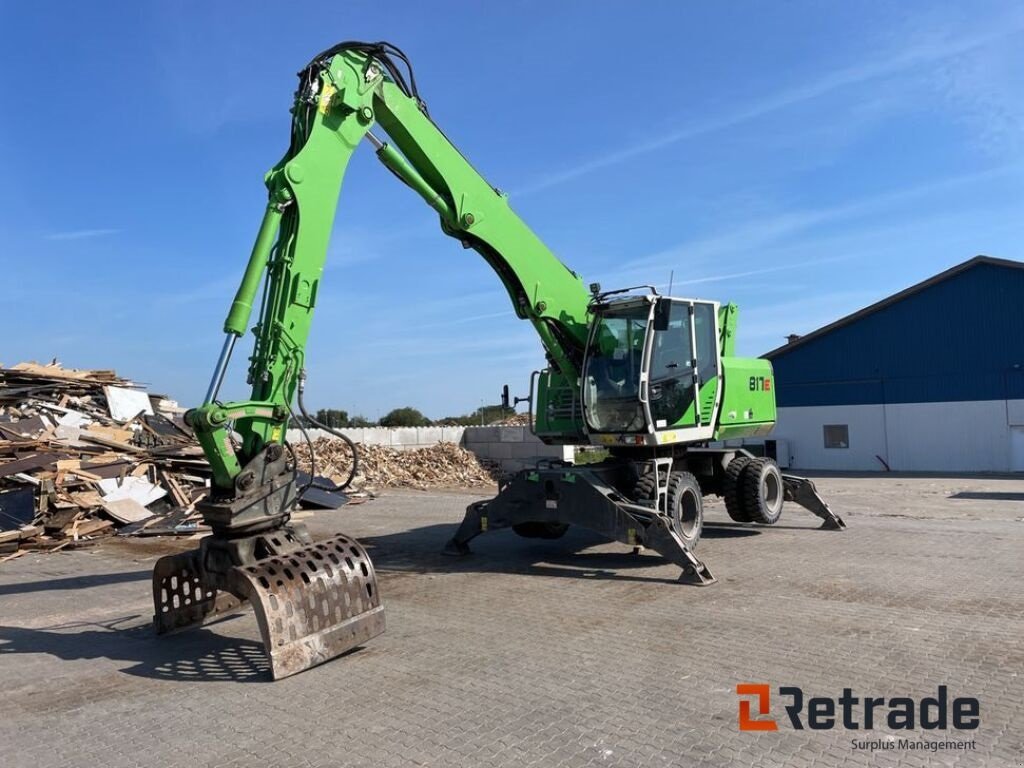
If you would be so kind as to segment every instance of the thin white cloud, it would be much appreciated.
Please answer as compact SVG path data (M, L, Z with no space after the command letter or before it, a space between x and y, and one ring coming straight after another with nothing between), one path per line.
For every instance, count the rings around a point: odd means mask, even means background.
M88 239L113 235L118 233L122 230L114 228L96 228L92 229L73 230L62 232L51 233L44 236L45 240L58 241L68 241Z
M1018 162L971 173L962 174L886 191L872 196L825 208L797 210L730 226L725 234L687 241L630 262L629 268L613 276L626 280L642 272L646 274L671 268L683 257L691 264L702 260L710 262L718 257L736 255L765 248L819 225L885 212L903 203L980 182L1020 173L1024 167ZM709 282L748 275L726 273L698 277L684 282L689 283ZM801 262L790 266L766 268L765 272L804 266Z
M700 121L625 148L606 152L574 167L545 176L533 184L517 190L515 194L520 195L535 193L639 156L653 152L681 141L735 126L797 104L817 98L842 88L860 84L926 64L938 62L980 49L997 40L1020 33L1024 28L1024 19L1014 18L981 33L956 39L926 42L906 49L886 59L833 71L813 81L780 92L742 107L730 113Z

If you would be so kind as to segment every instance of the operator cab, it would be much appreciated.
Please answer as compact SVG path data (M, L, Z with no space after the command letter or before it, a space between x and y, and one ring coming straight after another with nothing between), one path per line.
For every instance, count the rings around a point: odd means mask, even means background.
M599 296L591 306L594 313L583 368L583 412L587 429L594 441L601 444L651 445L709 439L713 431L720 387L718 303L669 297L651 293L612 299Z

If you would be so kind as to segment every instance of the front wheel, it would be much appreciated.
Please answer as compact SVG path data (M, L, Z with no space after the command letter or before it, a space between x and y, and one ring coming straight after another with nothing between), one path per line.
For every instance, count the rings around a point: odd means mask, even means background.
M730 518L737 522L751 522L751 518L747 511L742 492L742 480L744 472L753 459L747 456L737 456L731 460L726 469L723 484L723 497L726 509Z
M751 522L769 525L775 524L781 516L784 498L784 487L781 473L775 461L770 458L756 458L745 467L741 478L743 507Z
M673 531L679 536L691 551L695 549L701 537L703 524L703 509L701 488L695 476L688 472L672 472L667 491L668 511Z

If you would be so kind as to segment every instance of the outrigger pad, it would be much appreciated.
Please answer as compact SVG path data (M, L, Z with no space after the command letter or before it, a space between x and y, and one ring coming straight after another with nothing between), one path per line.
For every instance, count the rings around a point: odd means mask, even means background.
M252 565L233 568L228 574L228 589L235 594L249 599L253 606L275 680L294 674L331 659L364 643L385 631L385 621L373 565L364 548L356 541L343 535L286 554L263 559Z
M839 515L834 513L817 491L814 483L810 479L791 475L783 474L784 492L784 500L792 501L808 510L823 520L821 529L830 530L841 530L846 528L846 524Z

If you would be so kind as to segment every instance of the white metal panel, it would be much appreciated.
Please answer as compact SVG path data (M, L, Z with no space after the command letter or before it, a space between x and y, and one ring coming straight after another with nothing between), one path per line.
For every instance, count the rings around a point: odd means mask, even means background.
M1006 400L1007 422L1009 426L1024 426L1024 399Z
M808 469L849 470L872 471L885 469L876 456L888 460L885 437L884 411L881 405L848 405L844 406L819 406L778 408L776 427L767 438L788 441L793 467ZM825 449L824 444L824 426L828 424L846 424L849 428L850 447L843 449Z
M903 471L1009 471L1009 429L1006 423L1006 400L896 404L885 405L892 470Z
M794 468L860 471L885 471L876 455L885 460L893 471L1006 472L1016 466L1018 451L1024 451L1015 441L1023 438L1011 433L1008 416L1020 401L984 401L843 406L819 406L778 409L778 425L770 437L788 440ZM827 424L848 424L850 445L848 449L824 449L823 427Z
M1024 472L1024 426L1015 426L1011 428L1011 470L1017 472Z

